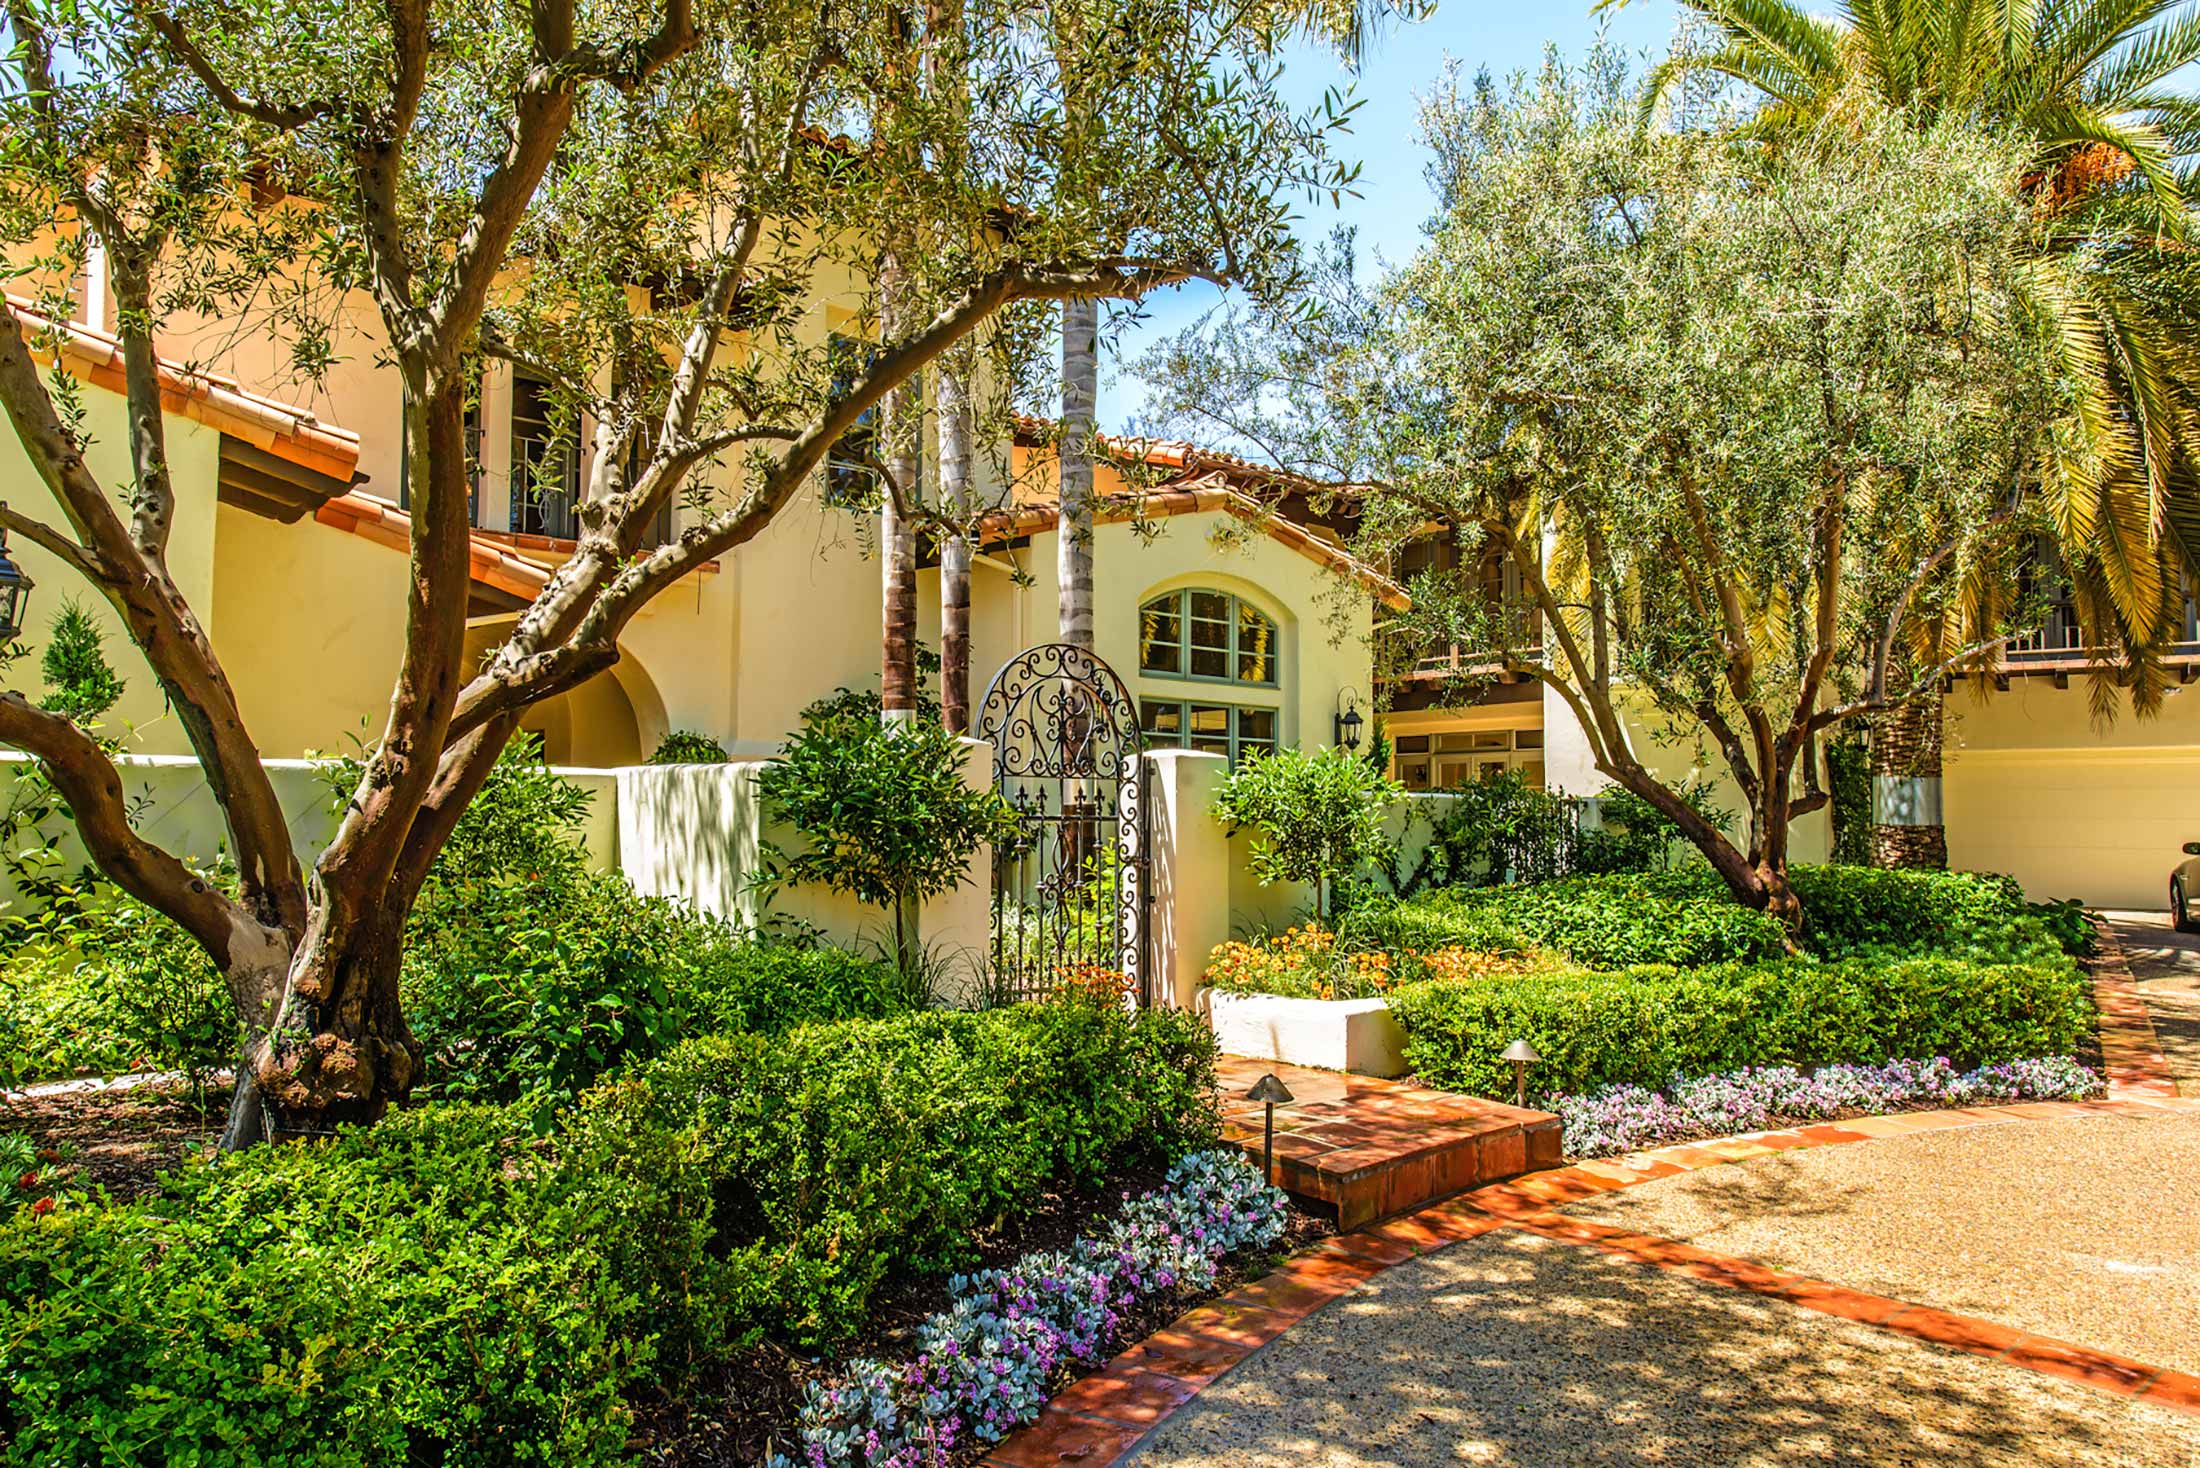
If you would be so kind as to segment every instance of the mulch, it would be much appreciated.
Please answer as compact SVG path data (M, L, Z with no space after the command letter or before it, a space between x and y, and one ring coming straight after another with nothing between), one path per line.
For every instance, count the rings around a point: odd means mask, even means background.
M775 1450L792 1454L801 1404L809 1382L831 1380L845 1363L860 1356L896 1362L914 1354L917 1330L926 1317L950 1304L946 1276L909 1271L890 1277L881 1287L863 1333L827 1354L813 1357L771 1344L734 1354L687 1382L678 1395L655 1394L636 1401L637 1427L631 1445L646 1462L676 1468L754 1467ZM1161 1184L1163 1173L1156 1170L1119 1178L1105 1192L1051 1195L1012 1229L978 1240L978 1257L965 1272L1008 1265L1026 1253L1066 1248L1078 1235L1098 1229L1129 1200ZM1281 1259L1336 1233L1334 1217L1306 1210L1293 1199L1285 1237L1261 1256L1246 1255L1224 1266L1211 1290L1180 1289L1151 1299L1125 1315L1112 1350L1143 1339L1179 1315L1270 1272ZM950 1464L965 1465L983 1457L991 1445L972 1440L950 1455ZM1052 1394L1105 1365L1105 1361L1063 1372Z
M60 1189L69 1193L105 1190L116 1200L127 1202L154 1190L159 1175L211 1150L222 1128L229 1098L227 1085L209 1088L197 1105L181 1083L110 1089L75 1090L38 1095L10 1094L0 1098L0 1129L27 1135L38 1146L62 1152Z

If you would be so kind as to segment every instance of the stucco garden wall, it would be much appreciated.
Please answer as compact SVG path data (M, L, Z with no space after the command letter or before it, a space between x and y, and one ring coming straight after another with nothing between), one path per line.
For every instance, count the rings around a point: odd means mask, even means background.
M118 761L134 828L145 838L178 855L205 865L217 860L227 844L226 828L202 769L193 757L128 755ZM264 762L288 820L293 845L301 862L310 865L334 835L337 821L329 790L312 761L272 760ZM614 771L562 768L558 772L587 790L593 798L580 833L592 865L608 869L618 865L617 777ZM0 750L0 800L30 761L13 751ZM56 819L49 829L61 837L60 849L73 866L86 858L73 827ZM0 902L12 896L0 874Z

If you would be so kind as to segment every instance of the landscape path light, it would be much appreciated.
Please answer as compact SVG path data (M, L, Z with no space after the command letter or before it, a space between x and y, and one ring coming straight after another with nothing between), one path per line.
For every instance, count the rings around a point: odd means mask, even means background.
M1525 1110L1526 1076L1528 1066L1541 1060L1540 1054L1526 1038L1514 1040L1503 1052L1501 1058L1513 1064L1516 1082L1516 1104Z
M1291 1102L1293 1095L1273 1072L1268 1072L1248 1092L1248 1099L1264 1104L1264 1117L1263 1176L1272 1185L1276 1185L1273 1145L1274 1135L1274 1109L1277 1104Z

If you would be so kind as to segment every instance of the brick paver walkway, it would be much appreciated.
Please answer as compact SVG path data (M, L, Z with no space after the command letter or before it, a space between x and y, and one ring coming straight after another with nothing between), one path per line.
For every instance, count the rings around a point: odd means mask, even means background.
M2142 1003L2156 1054L2161 1058L2164 1076L2172 1091L2200 1096L2200 934L2174 932L2165 912L2111 912L2103 915L2132 977L2130 993Z

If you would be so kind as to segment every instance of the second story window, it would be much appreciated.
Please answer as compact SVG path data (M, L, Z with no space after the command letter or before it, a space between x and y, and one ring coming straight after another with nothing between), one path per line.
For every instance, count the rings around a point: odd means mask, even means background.
M1146 602L1139 613L1139 668L1147 675L1272 687L1277 685L1279 647L1276 622L1235 595L1213 590L1188 589L1165 593Z
M549 383L526 373L514 373L511 420L510 531L566 540L576 538L580 459L579 425L571 412L555 402Z

